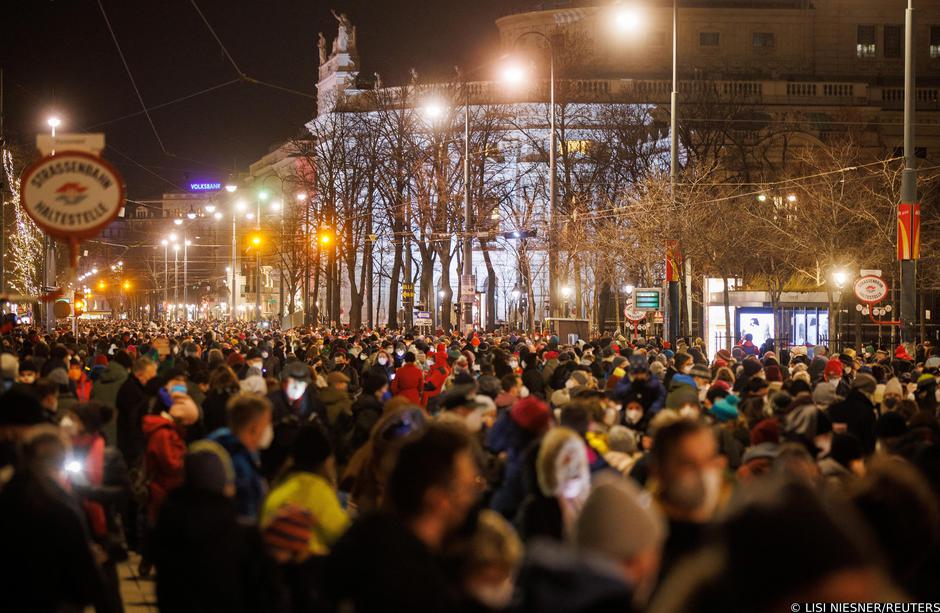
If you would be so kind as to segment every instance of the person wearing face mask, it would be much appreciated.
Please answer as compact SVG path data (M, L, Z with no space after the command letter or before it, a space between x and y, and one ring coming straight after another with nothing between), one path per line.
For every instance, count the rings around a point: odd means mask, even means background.
M666 389L661 381L650 373L650 364L646 356L639 354L630 355L627 376L622 378L614 389L615 396L620 399L622 404L626 407L626 400L631 397L641 399L641 403L644 407L644 412L652 416L659 412L664 406L667 394Z
M34 384L38 377L38 370L34 362L30 359L25 359L19 362L19 371L17 379L17 382L28 385Z
M904 398L903 390L900 382L897 377L892 377L885 384L880 410L881 414L895 411Z
M197 421L199 414L197 407L186 393L185 378L176 370L165 385L160 388L152 413L145 416L142 421L142 429L147 441L144 457L144 472L147 478L149 494L147 513L150 526L155 522L159 510L167 494L182 483L183 475L183 460L186 450L186 429Z
M208 439L221 445L230 455L235 473L236 492L235 497L236 510L239 521L247 525L256 523L267 488L266 479L262 476L260 452L270 446L275 436L272 424L272 404L266 399L253 394L239 393L230 399L227 406L228 426L211 434Z
M313 377L310 367L301 362L294 361L286 364L281 373L281 388L268 394L267 398L273 409L272 419L274 434L274 441L261 452L262 474L269 480L276 476L286 460L294 438L300 427L307 422L318 420L325 425L328 421L325 408L320 400L319 393L313 383Z
M597 556L611 563L628 591L633 605L639 610L643 608L655 585L664 543L666 538L666 522L657 509L649 504L648 495L643 492L630 480L607 477L598 480L587 499L577 522L575 540L579 552Z
M247 352L244 362L238 371L238 376L239 380L243 380L248 376L250 369L256 369L264 377L267 373L263 371L264 365L264 360L262 356L262 352L256 348L252 348Z
M388 382L391 384L395 370L394 362L389 353L384 350L379 350L376 355L374 362L370 368L370 372L375 372L383 374Z
M350 356L345 349L338 349L334 356L334 372L340 372L346 376L349 380L348 387L348 392L352 398L356 398L360 391L360 378L358 370L352 364L350 360Z
M869 457L875 450L875 426L876 422L875 407L872 400L877 384L874 378L866 373L860 373L852 380L852 389L844 400L829 407L828 415L833 424L833 429L836 433L847 432L855 435L861 444L864 455Z
M680 419L657 428L655 433L650 458L650 475L653 480L652 488L657 502L668 521L668 536L664 546L660 577L665 577L683 557L699 548L703 541L706 527L712 520L721 500L722 490L721 466L716 439L710 427L698 421Z

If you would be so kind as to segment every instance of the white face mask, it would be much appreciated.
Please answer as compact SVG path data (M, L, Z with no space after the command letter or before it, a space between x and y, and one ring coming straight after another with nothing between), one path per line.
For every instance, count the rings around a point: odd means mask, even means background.
M518 361L514 360L510 360L509 364L512 369L516 369L518 366Z
M273 426L269 423L266 428L259 442L259 449L267 449L271 444L273 440L274 436Z
M288 398L293 401L299 399L304 393L307 387L307 383L302 381L291 380L288 384L286 391Z
M628 422L634 424L638 422L642 417L644 411L637 409L628 409L626 412L626 418Z
M405 352L404 350L399 350L395 352L399 357L403 356Z
M521 386L519 390L519 398L524 398L528 397L530 393L527 387L525 386Z
M70 416L65 416L61 421L59 425L68 437L75 437L78 433L78 426Z
M378 364L383 366L387 365L388 361L387 358L383 357L379 357L377 360Z
M464 422L469 431L473 433L479 432L482 428L482 413L478 410L474 410L465 417Z
M679 415L684 418L693 419L697 419L699 416L699 411L693 407L685 406L687 407L682 407L679 411Z

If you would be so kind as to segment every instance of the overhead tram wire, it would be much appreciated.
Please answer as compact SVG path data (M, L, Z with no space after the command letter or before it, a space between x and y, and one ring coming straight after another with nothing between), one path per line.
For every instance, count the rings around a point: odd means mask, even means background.
M189 0L192 6L214 39L240 79L248 83L268 87L277 90L312 99L317 99L316 95L311 94L258 79L247 74L242 70L224 44L198 5L195 0Z

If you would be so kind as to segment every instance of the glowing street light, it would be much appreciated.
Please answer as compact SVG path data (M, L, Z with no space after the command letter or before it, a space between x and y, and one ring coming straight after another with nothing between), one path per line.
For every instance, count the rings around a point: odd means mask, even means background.
M526 81L527 77L527 72L519 63L512 63L504 66L502 73L502 79L507 83L511 85L518 85Z
M797 197L796 194L789 194L787 197L787 201L791 203L795 203L797 201Z
M178 226L183 224L181 223L183 223L182 219L179 218L175 219L173 223Z
M225 190L229 193L234 193L237 189L237 185L236 185L232 183L229 183L225 185Z
M427 102L423 107L424 116L433 121L442 117L445 110L443 104L436 100L432 100Z
M833 273L833 280L838 287L843 288L847 281L847 275L843 270L838 270Z
M283 205L282 201L278 200L276 200L271 202L271 210L277 212L281 211Z
M247 205L245 201L240 199L235 203L235 207L236 211L241 212L242 212L246 209Z
M629 284L625 285L624 290L626 294L631 295L635 289L633 285L632 284Z
M258 193L258 197L260 201L265 201L269 198L269 193L265 190L260 190Z
M305 192L301 192L295 195L295 197L298 202L302 202L306 200L307 199L307 195Z
M178 237L176 233L170 233L168 237L169 241L175 243L178 239Z
M51 134L54 138L56 134L56 129L61 125L62 121L58 116L51 116L46 121L47 125L51 128Z
M761 194L757 196L757 200L760 202L766 202L767 198L768 197L764 194Z
M616 29L621 32L634 32L638 31L645 21L640 10L635 7L622 5L617 5L614 9L613 24Z
M210 205L205 206L205 211L210 214L214 213L216 209L215 205L210 204Z
M130 290L132 286L130 281L124 281L122 285L122 288L125 290Z
M215 220L221 220L223 217L222 213L220 212L215 212L213 216Z

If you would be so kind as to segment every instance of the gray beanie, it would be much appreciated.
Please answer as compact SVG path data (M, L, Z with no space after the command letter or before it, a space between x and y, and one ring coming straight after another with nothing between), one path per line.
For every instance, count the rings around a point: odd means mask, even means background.
M636 439L632 430L620 425L616 425L611 427L608 433L608 448L613 451L630 454L634 454L637 450Z
M660 547L664 541L666 534L666 523L653 505L651 498L630 481L620 477L596 478L597 483L587 499L577 520L575 541L579 548L620 560L630 559L650 547Z

